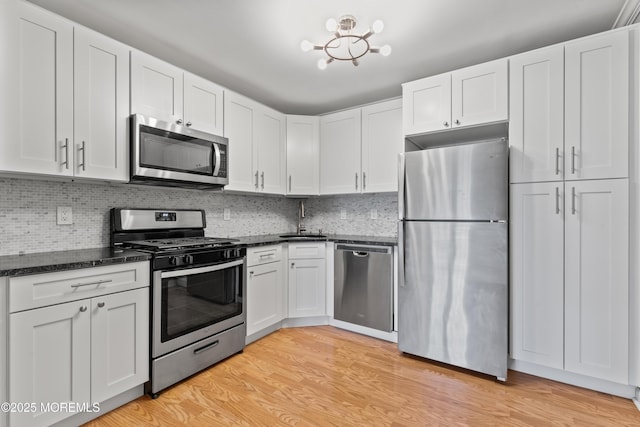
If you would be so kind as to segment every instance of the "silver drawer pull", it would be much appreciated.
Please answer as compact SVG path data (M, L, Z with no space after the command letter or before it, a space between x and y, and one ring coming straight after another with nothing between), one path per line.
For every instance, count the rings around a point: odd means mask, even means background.
M114 280L109 279L107 280L101 280L96 282L84 283L79 284L71 285L72 288L77 288L87 286L98 285L98 286L102 284L111 282Z
M97 305L97 307L102 308L106 305L105 304L104 302L98 302Z
M272 254L265 254L259 255L260 259L273 257L276 254L270 253Z
M87 310L87 306L81 306L79 310L81 312L86 312Z
M194 350L193 353L196 355L208 350L218 345L219 344L219 340L217 340L212 343L199 348Z

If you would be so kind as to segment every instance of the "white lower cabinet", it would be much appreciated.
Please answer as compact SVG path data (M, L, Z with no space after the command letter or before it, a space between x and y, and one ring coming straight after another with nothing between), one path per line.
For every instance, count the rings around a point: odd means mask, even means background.
M511 185L511 264L512 304L511 356L515 359L621 384L628 384L629 360L629 313L628 309L629 287L629 232L628 179L608 179Z
M93 404L100 403L142 384L149 379L149 290L148 286L120 292L9 313L9 376L8 401L32 404L30 411L12 412L9 417L11 427L26 426L48 426L80 412L79 407L91 411ZM74 270L70 275L76 277L70 286L76 286L78 295L86 290L90 293L101 287L100 283L91 283L92 278L108 267L97 267L83 270ZM45 288L54 286L49 279L55 276L62 279L64 272L19 277L31 277L33 283L44 283ZM140 275L148 279L148 262L141 262L139 266ZM59 404L70 403L77 405L76 410L61 410ZM87 272L84 276L78 278L77 271ZM9 292L12 293L12 282L9 278ZM27 286L22 282L18 281L16 286Z
M310 242L308 243L297 243L289 245L289 255L288 278L289 293L288 318L319 316L326 316L326 278L325 255L325 243Z
M247 336L250 336L283 320L286 314L286 285L283 273L283 265L281 257L281 245L256 247L248 249L247 316Z

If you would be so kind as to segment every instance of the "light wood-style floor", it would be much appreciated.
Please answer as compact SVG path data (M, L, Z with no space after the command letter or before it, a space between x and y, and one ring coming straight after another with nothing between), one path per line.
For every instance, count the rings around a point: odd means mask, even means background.
M319 426L441 426L640 426L640 413L631 401L511 371L505 385L491 378L401 354L394 344L327 326L302 328L282 329L246 347L245 351L226 360L161 393L157 401L144 396L87 424L86 427L121 426Z

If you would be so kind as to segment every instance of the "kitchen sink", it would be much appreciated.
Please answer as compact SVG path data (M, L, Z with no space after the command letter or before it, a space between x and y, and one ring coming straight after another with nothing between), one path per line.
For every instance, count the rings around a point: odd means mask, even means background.
M324 238L328 237L326 235L318 234L301 234L299 235L294 233L292 234L286 234L278 236L281 238L290 239L302 239L300 240L309 239L313 239Z

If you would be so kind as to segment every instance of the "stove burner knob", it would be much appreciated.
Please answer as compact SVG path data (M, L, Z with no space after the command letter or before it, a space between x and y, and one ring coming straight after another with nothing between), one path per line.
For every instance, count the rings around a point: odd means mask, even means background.
M169 263L172 265L179 265L179 258L176 256L171 256L169 259Z
M194 260L192 255L187 254L187 255L184 256L184 260L185 264L189 265L193 264Z

